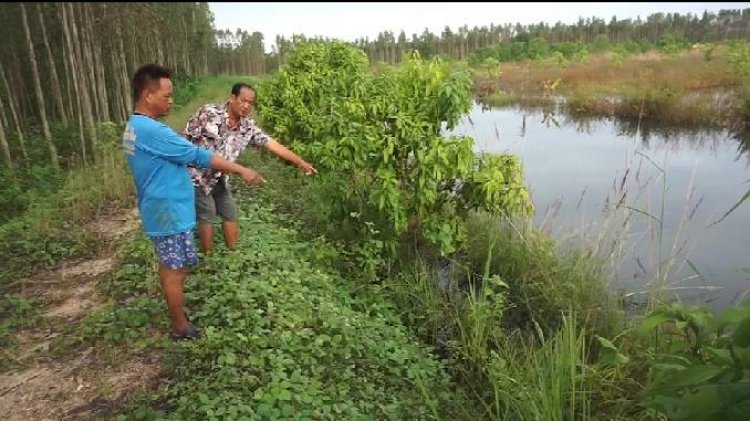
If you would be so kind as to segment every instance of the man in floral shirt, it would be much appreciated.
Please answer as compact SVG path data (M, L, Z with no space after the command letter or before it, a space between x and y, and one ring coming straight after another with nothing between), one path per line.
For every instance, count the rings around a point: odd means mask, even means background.
M194 144L219 154L231 162L236 161L242 151L249 146L262 146L282 158L294 164L307 175L317 172L314 167L270 137L257 127L249 115L255 104L256 94L252 87L243 83L237 83L232 88L228 101L223 104L209 104L204 106L188 121L184 134ZM217 213L221 216L223 223L223 230L227 247L231 249L235 248L239 237L236 205L231 195L226 174L214 169L203 170L191 167L189 170L195 187L197 217L199 225L199 236L203 251L207 253L211 251L213 246L213 223Z

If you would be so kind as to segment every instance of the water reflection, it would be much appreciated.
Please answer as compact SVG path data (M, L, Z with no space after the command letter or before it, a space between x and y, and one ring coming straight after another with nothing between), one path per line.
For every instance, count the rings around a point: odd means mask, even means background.
M526 178L537 210L535 223L564 242L569 240L591 242L600 253L616 261L616 287L635 295L651 286L655 279L668 286L683 299L692 298L696 287L703 287L697 298L704 301L714 299L716 309L729 304L750 287L742 268L750 266L746 243L748 232L745 222L750 216L750 204L741 207L720 224L711 226L749 187L744 182L750 178L750 137L746 131L733 128L700 130L655 124L651 122L617 118L594 118L563 113L559 107L532 108L514 107L487 109L478 103L466 119L451 133L474 137L476 151L518 154L524 165Z
M652 120L612 116L594 116L567 112L561 102L552 105L540 106L523 106L519 105L504 107L491 107L477 100L472 115L476 112L477 107L483 113L501 109L512 110L522 116L522 120L520 132L522 138L526 131L526 119L530 116L538 116L547 128L573 127L577 132L591 135L608 126L613 127L614 133L618 136L639 139L645 147L649 147L652 139L657 138L659 142L677 149L685 148L714 149L728 138L736 141L738 159L750 153L750 129L746 124L739 122L730 124L726 127L721 128L705 127L688 127L671 125ZM745 160L750 160L750 156L745 156Z

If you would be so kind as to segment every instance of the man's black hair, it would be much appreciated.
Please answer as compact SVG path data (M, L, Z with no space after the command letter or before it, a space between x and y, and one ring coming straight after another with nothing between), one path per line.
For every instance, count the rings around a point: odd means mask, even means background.
M155 64L145 64L138 69L133 76L131 83L133 102L137 103L143 91L144 91L151 85L159 82L160 79L164 78L171 79L171 71L165 67Z
M239 95L240 91L244 88L247 88L257 95L257 93L255 89L250 85L246 83L240 82L233 84L231 91L231 94L235 96Z

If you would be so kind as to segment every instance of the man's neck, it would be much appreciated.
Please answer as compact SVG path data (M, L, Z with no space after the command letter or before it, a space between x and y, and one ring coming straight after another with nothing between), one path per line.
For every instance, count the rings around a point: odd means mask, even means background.
M240 115L239 114L235 114L230 111L229 110L227 114L228 116L228 122L230 127L236 127L238 126L241 119Z
M134 109L134 113L144 115L152 118L156 120L157 116L145 108L141 106L136 106Z

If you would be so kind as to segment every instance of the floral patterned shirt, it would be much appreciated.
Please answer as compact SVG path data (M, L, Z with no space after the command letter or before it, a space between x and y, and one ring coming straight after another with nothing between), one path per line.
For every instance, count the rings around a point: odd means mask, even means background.
M197 146L206 148L230 161L234 162L240 154L248 145L257 146L263 146L269 141L269 136L256 126L253 119L246 117L241 118L237 127L230 128L228 122L229 117L226 103L218 105L214 104L204 105L188 122L184 131L185 137ZM193 167L188 167L194 185L201 188L206 195L210 194L212 189L224 174L220 171L208 168L204 170Z

